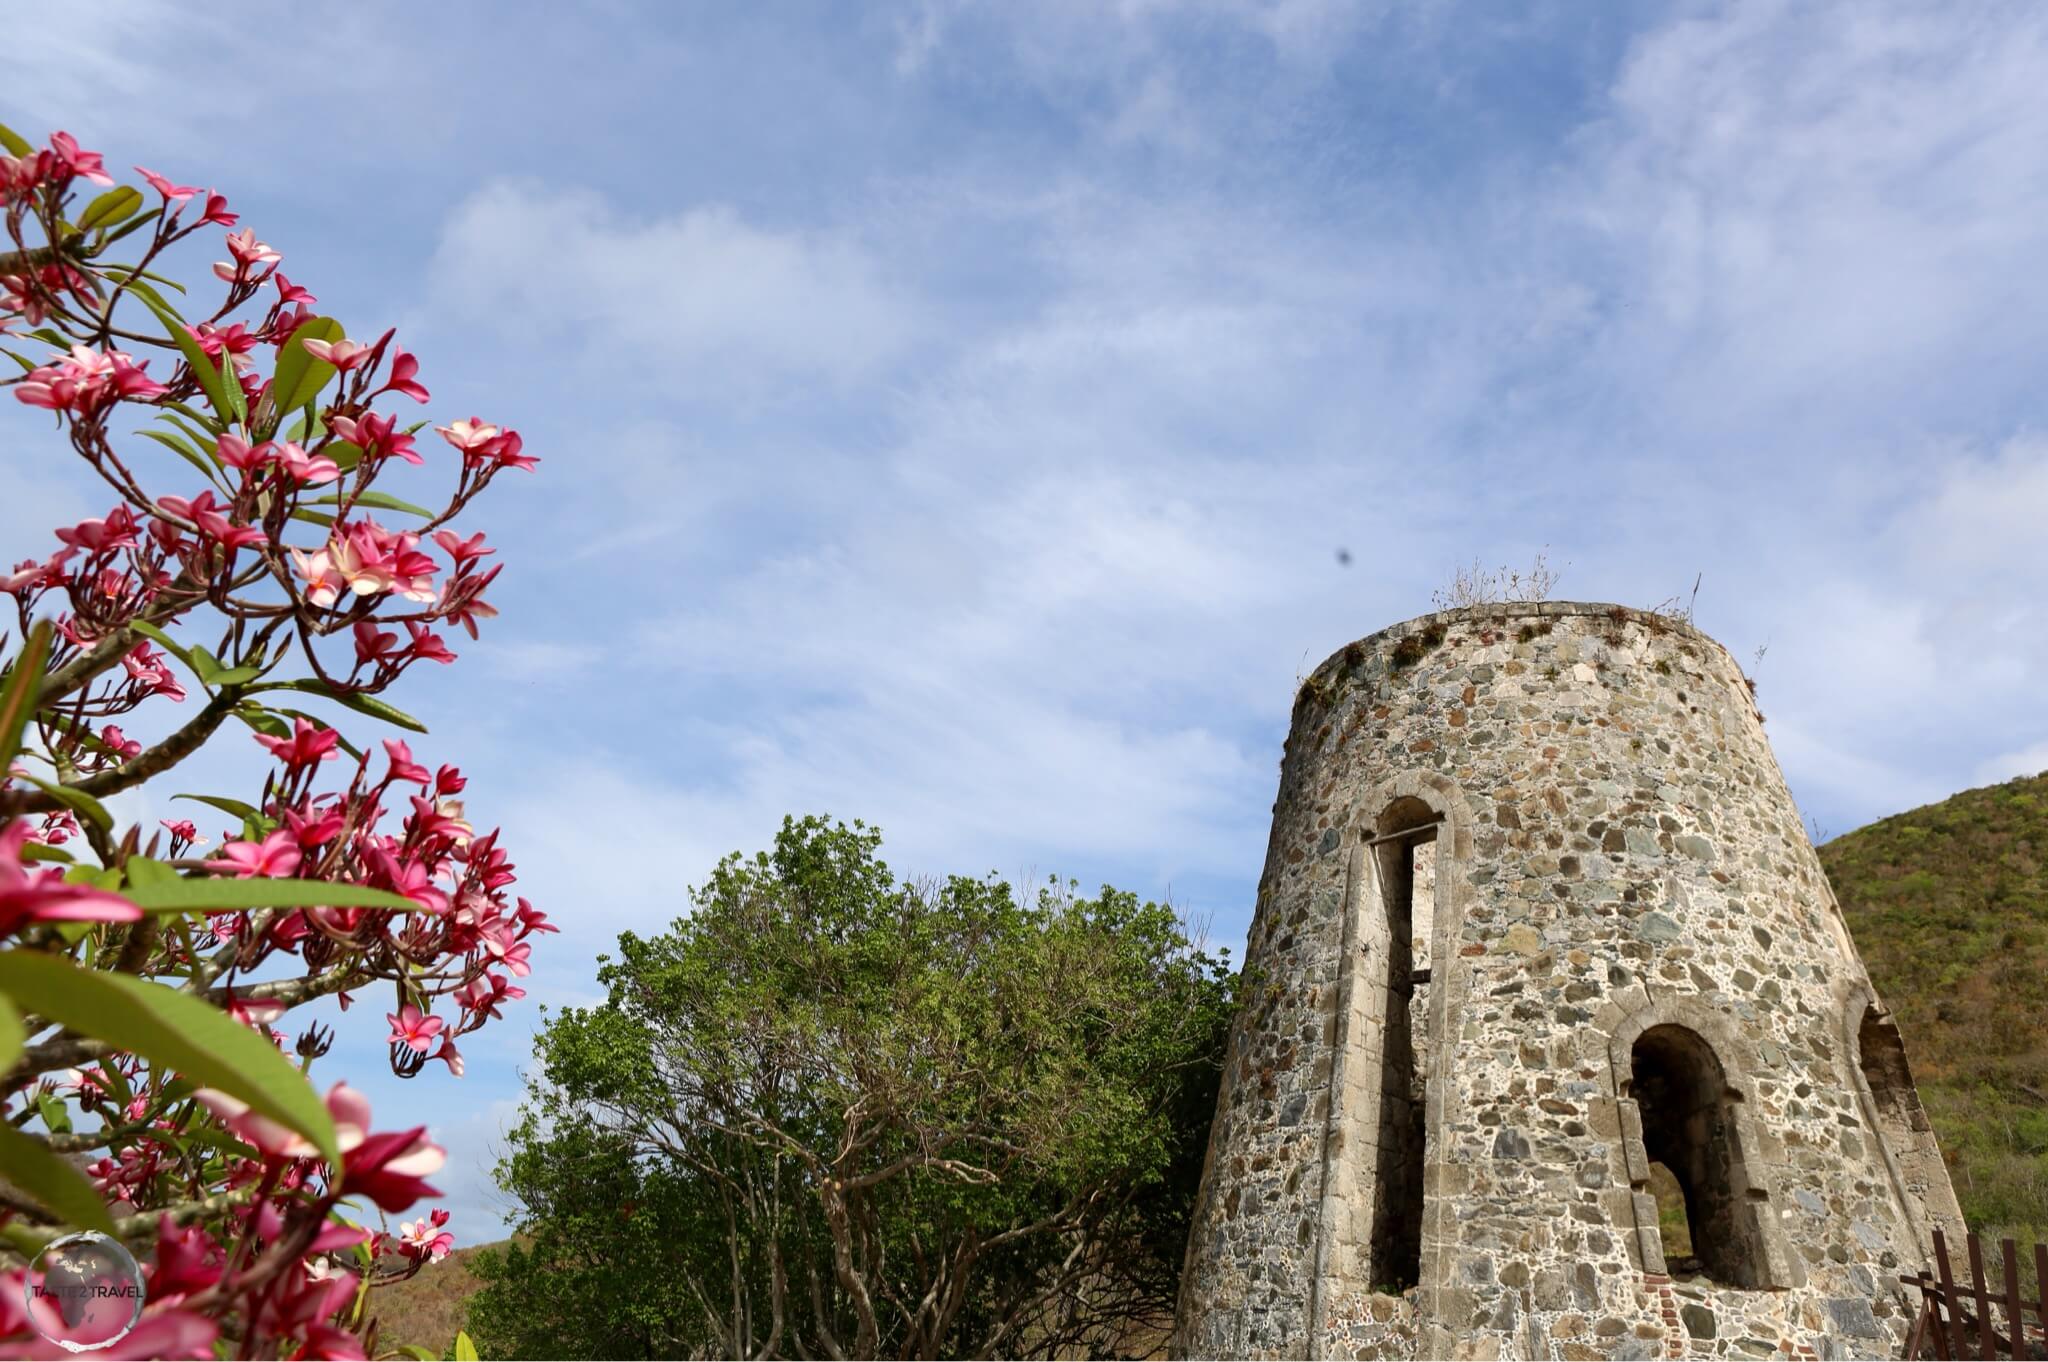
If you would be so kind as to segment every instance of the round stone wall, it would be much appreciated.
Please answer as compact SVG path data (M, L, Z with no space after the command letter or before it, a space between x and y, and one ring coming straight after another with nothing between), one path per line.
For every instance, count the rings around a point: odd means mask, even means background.
M1185 1267L1175 1345L1186 1356L1476 1357L1849 1356L1896 1352L1908 1324L1896 1278L1921 1266L1929 1225L1960 1231L1954 1198L1887 1017L1876 999L1769 747L1751 688L1725 649L1678 620L1599 604L1539 603L1444 611L1350 644L1316 670L1298 695L1247 954L1243 1010L1234 1029ZM1701 1259L1665 1261L1656 1199L1663 1159L1678 1170Z

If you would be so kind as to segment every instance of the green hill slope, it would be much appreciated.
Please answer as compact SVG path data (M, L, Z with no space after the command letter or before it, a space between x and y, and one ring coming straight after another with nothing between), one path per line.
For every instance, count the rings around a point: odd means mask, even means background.
M1871 824L1827 843L1819 851L1875 986L1896 1015L1922 1097L1942 1146L1963 1211L1974 1229L2048 1238L2048 773L1975 790Z

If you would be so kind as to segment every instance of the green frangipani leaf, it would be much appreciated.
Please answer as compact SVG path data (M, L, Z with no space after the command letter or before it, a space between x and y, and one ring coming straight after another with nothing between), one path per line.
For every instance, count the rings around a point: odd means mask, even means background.
M96 798L78 789L25 773L22 777L63 804L75 813L87 818L103 831L111 832L113 825L112 815Z
M14 660L4 689L0 689L0 771L10 766L19 751L21 736L38 699L53 626L48 620L37 622L29 631L23 648Z
M330 317L314 317L296 327L279 355L271 390L273 409L281 417L312 402L338 372L335 366L310 354L303 346L306 339L330 342L344 338L344 330L340 322Z
M222 487L216 468L200 454L164 431L145 429L138 433L169 448L197 469L216 487Z
M146 270L140 270L125 266L108 264L99 266L102 272L113 275L129 283L130 287L139 289L143 286L132 282L138 280L148 280L172 289L181 294L188 292L185 285L172 278ZM150 289L149 296L155 297L160 304L164 300ZM156 216L154 212L146 217Z
M116 973L81 969L67 958L18 948L0 953L0 990L16 1004L87 1036L143 1056L248 1104L251 1109L289 1127L310 1140L333 1165L340 1162L335 1130L327 1109L300 1071L265 1037L203 1001L166 986Z
M162 216L163 209L159 207L131 218L105 237L100 249L105 249L141 229Z
M89 231L104 227L110 227L124 221L141 209L144 199L142 193L131 186L118 185L93 198L81 215L77 224L80 231Z
M27 1034L19 1012L5 998L0 998L0 1072L11 1070L21 1055L26 1044Z
M174 795L173 799L190 800L207 804L240 819L254 821L259 819L258 811L247 803L227 797L182 793Z
M158 300L139 294L155 313L169 336L183 355L219 419L228 424L246 421L239 382L234 379L232 365L224 351L220 366L209 358L174 311ZM228 377L223 381L223 369Z
M146 871L138 881L135 868L138 862L167 872L169 868L140 857L129 858L130 884L123 895L148 912L215 912L270 908L355 907L390 909L396 911L420 911L418 904L397 894L365 886L312 880L255 877L246 879L171 875L164 879Z
M7 1122L0 1122L0 1173L65 1223L107 1234L115 1233L113 1219L88 1178L73 1164L51 1151L42 1141Z
M276 689L295 690L329 699L357 712L389 722L406 729L423 734L429 731L419 720L374 696L352 692L338 691L317 680L301 679L292 681L268 683L250 687L251 693Z
M374 489L355 495L352 499L353 505L398 511L419 516L424 519L432 519L435 513L428 509ZM312 500L309 504L339 504L339 494L331 493Z

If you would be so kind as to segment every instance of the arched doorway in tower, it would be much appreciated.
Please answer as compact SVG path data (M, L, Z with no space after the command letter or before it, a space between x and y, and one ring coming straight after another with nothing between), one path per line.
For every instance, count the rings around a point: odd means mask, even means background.
M1660 1218L1673 1233L1682 1225L1690 1250L1688 1265L1719 1285L1758 1290L1768 1285L1762 1232L1751 1197L1732 1104L1741 1100L1730 1091L1721 1062L1705 1039L1686 1027L1668 1023L1645 1030L1633 1045L1630 1093L1640 1112L1645 1151L1653 1166L1665 1169L1683 1209L1680 1217L1669 1190L1660 1200ZM1678 1235L1669 1233L1665 1242L1671 1246Z

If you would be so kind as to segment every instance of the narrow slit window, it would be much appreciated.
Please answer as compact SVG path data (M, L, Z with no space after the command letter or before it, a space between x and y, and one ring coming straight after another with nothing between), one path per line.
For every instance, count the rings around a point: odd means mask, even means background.
M1401 800L1382 817L1371 847L1380 888L1379 907L1385 916L1372 935L1385 943L1371 983L1379 997L1379 1108L1370 1257L1374 1288L1398 1292L1415 1285L1420 1279L1428 1044L1427 1005L1432 970L1429 945L1438 868L1435 841L1437 816L1417 800Z

